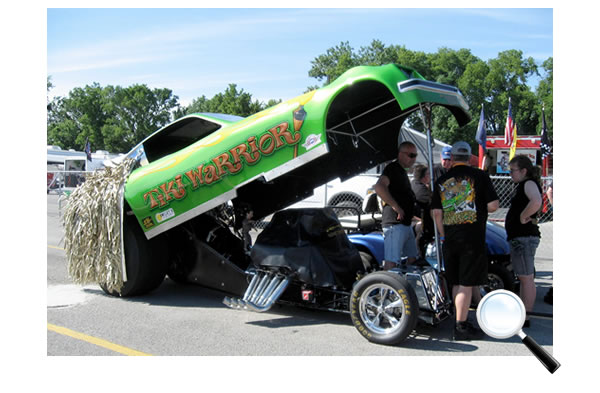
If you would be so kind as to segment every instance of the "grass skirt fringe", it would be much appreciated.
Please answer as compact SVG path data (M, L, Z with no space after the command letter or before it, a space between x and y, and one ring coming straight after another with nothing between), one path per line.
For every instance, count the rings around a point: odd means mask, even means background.
M62 217L65 233L65 249L68 265L68 273L73 282L83 285L93 283L101 284L109 291L120 291L123 285L120 223L121 218L120 201L120 190L130 173L135 163L134 159L126 159L114 167L110 167L88 174L84 183L75 189L67 198Z

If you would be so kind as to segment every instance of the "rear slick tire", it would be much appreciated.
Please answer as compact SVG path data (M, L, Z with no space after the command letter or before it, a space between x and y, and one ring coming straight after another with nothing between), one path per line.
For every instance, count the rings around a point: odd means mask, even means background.
M418 318L418 300L412 287L401 275L389 272L376 272L368 275L356 283L352 291L349 307L353 324L358 331L370 342L387 345L397 344L405 339L415 328Z
M100 285L104 292L112 296L129 297L143 295L150 292L158 287L163 281L165 277L167 268L166 248L161 236L151 240L147 240L135 217L125 217L123 236L127 279L120 291L109 291L104 284Z

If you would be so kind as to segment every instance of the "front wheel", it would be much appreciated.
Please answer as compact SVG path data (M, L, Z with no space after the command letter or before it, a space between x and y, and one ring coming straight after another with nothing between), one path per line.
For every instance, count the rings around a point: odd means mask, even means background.
M114 296L129 297L134 296L143 295L157 288L162 282L165 276L167 267L166 248L163 242L163 238L159 237L152 240L147 240L141 228L134 217L125 217L123 238L125 251L125 257L128 281L126 281L120 291L109 291L105 284L100 284L103 291L109 295Z
M504 266L500 262L496 262L488 265L488 279L486 285L482 286L482 296L492 291L500 289L505 289L510 291L514 291L514 275Z
M375 272L366 276L357 283L352 291L350 302L350 311L353 324L358 331L368 340L375 343L390 345L403 341L414 329L418 318L418 301L414 290L403 277L397 274L388 272Z

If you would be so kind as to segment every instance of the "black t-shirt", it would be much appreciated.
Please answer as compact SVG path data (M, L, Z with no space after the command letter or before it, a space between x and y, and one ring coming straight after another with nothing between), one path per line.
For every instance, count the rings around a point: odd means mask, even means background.
M397 214L390 205L384 205L382 213L382 225L387 226L399 224L410 225L414 214L415 197L411 187L410 181L405 170L396 160L386 166L382 174L388 178L390 182L388 189L391 195L394 199L404 211L404 216L401 222L397 221Z
M435 164L433 168L434 178L433 177L434 182L446 173L447 173L447 169L443 167L441 163L439 164Z
M444 229L446 240L453 239L463 241L475 240L485 242L485 231L488 214L487 204L499 198L488 175L482 170L465 165L458 165L453 167L436 181L431 204L431 209L442 209L444 213L443 218Z
M530 179L518 183L518 184L513 197L511 200L511 205L507 214L505 223L505 227L507 234L507 239L510 240L516 237L527 237L529 236L540 237L540 232L537 223L537 212L531 216L533 220L525 224L521 224L520 219L520 215L529 202L529 199L525 193L525 183ZM541 195L542 191L540 186L537 182L534 181Z
M416 203L414 215L421 218L423 223L423 228L428 231L433 231L433 223L432 218L430 212L430 206L431 202L432 194L431 190L424 184L420 181L414 179L411 183L412 189L415 195Z

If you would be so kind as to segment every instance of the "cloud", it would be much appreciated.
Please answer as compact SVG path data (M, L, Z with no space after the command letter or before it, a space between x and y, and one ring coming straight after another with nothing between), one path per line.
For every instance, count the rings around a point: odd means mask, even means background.
M78 61L50 66L48 68L48 73L51 74L66 73L70 72L85 71L96 69L113 68L122 66L156 61L165 57L152 56L146 57L128 57L104 59L87 59L77 62Z
M138 63L151 62L175 56L181 57L189 47L195 48L197 53L198 47L208 47L213 39L218 37L221 41L224 37L246 38L247 34L257 26L268 26L273 29L293 22L297 19L291 16L275 16L269 17L261 17L249 18L239 16L194 24L189 24L172 28L160 26L151 30L147 29L122 35L113 39L99 42L91 42L85 45L48 53L49 73L68 72L103 68L111 68Z

